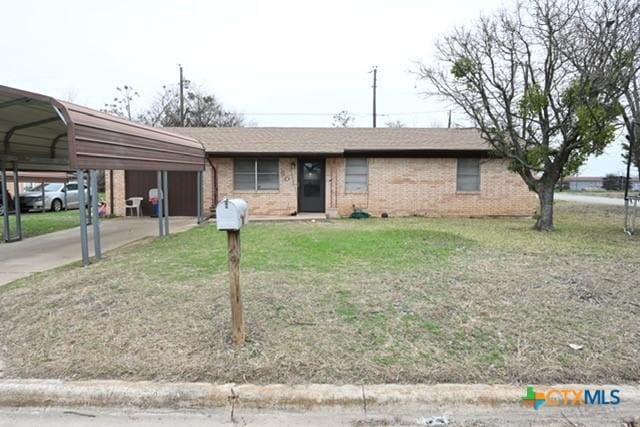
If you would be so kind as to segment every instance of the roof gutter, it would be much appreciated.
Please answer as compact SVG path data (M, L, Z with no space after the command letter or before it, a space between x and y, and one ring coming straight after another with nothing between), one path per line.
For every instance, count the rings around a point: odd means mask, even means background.
M404 157L452 158L470 157L468 158L487 157L491 157L491 150L473 149L398 149L394 150L386 149L346 149L339 152L236 152L206 151L207 157L211 156L220 157L327 157L350 157L358 156L381 157Z
M288 152L237 152L230 152L210 150L206 150L206 154L209 156L222 157L294 157L310 157L314 156L319 157L339 157L344 155L343 151L327 152L306 152L302 151Z

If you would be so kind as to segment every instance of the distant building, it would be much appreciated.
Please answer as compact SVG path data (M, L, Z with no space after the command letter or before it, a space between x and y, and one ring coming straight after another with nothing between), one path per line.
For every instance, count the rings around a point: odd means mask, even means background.
M563 179L563 187L572 191L601 190L603 189L603 181L604 177L571 176ZM636 177L630 177L630 190L640 190L640 180Z

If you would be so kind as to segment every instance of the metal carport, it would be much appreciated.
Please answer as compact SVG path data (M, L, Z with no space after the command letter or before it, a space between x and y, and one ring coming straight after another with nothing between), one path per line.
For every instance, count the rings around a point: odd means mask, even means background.
M167 171L196 171L201 175L204 168L205 157L204 148L197 140L133 122L47 96L0 85L0 136L2 143L0 154L0 170L2 181L3 200L6 200L7 167L12 168L14 175L19 175L19 171L76 171L79 183L85 183L85 173L89 171L92 193L97 194L96 170L104 169L157 171L158 188L163 189L160 195L167 195ZM84 192L79 191L82 258L85 265L89 263L86 214ZM97 197L92 199L95 253L96 258L100 257L99 225ZM167 197L162 197L160 202L159 235L168 235ZM9 215L3 215L4 239L10 240ZM16 209L16 229L21 240L20 221L20 209ZM15 197L19 200L18 180L15 180ZM198 222L202 217L202 207L198 205ZM203 197L199 197L200 205Z

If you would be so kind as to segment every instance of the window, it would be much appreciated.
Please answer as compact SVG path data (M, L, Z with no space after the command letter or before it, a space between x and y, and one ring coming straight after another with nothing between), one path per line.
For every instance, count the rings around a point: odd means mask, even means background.
M62 184L56 183L51 183L44 185L44 188L45 192L55 192L60 191L61 187L62 189ZM43 184L32 187L30 191L34 191L42 192L43 186Z
M458 159L457 164L457 191L462 192L467 192L480 191L480 159Z
M346 158L345 179L345 188L346 192L367 192L368 188L368 160L365 158Z
M251 191L262 190L279 190L279 166L278 159L234 159L234 190L247 190Z

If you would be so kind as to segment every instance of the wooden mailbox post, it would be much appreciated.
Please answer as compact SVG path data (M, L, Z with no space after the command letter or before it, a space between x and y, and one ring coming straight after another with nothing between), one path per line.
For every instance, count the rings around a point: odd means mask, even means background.
M248 220L248 207L246 202L241 199L229 199L225 198L216 206L216 221L218 230L223 230L227 232L228 250L228 261L230 284L230 292L232 331L235 344L239 347L243 345L245 338L243 311L240 286L240 260L241 256L240 241L240 229Z

